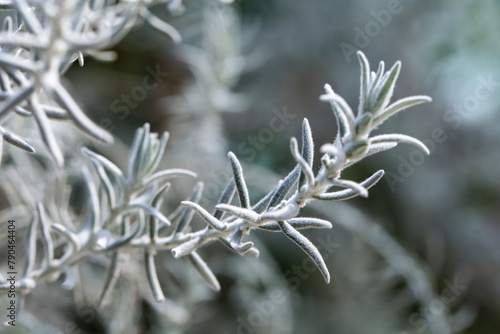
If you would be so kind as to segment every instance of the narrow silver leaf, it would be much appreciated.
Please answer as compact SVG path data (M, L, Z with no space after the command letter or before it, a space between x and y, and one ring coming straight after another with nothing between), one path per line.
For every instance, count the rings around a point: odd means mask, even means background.
M316 247L311 241L301 234L291 226L288 222L284 221L277 222L285 235L302 249L312 260L316 265L320 271L324 278L327 284L330 282L330 275L322 256Z
M348 160L348 162L344 164L344 168L346 168L352 165L369 156L388 150L397 146L397 143L392 142L389 142L385 143L380 143L370 144L368 148L368 150L361 158L352 160Z
M164 132L161 137L159 143L157 151L152 163L150 167L150 171L155 171L158 166L162 158L169 138L169 134L168 132Z
M89 222L90 226L89 227L92 235L97 235L98 232L101 226L99 225L101 224L100 215L101 215L99 202L98 192L96 188L96 183L93 179L87 168L83 168L82 173L84 177L85 185L86 183L88 194L88 200L90 212L89 215L91 216Z
M358 196L359 194L358 192L352 189L346 189L344 190L330 193L326 193L319 195L315 195L314 198L321 200L344 200L352 198ZM384 174L384 170L379 170L371 176L364 181L359 184L366 189L369 189L373 186L382 178Z
M330 85L326 84L324 88L327 94L320 96L321 101L329 101L335 117L336 117L337 121L339 138L339 141L348 135L352 132L354 120L354 115L351 109L345 101L344 99L334 93L334 92Z
M371 144L368 149L367 153L365 153L365 157L381 152L388 150L397 146L397 143L380 143L376 144Z
M183 201L180 205L186 206L196 211L205 221L209 225L213 228L217 230L222 231L227 229L227 225L224 224L214 217L207 211L199 205L196 203L188 201Z
M4 140L10 144L22 149L27 152L32 154L35 153L35 149L23 139L17 136L11 132L1 127L0 126L0 131L2 134L3 140Z
M401 62L397 61L393 66L382 78L378 86L374 88L369 107L371 112L378 114L386 108L392 96L394 90L395 84L399 75L401 67Z
M145 261L146 277L155 300L159 303L164 302L165 298L159 282L154 261L154 250L145 250Z
M105 143L113 143L113 137L107 132L99 127L90 120L81 109L77 103L63 86L58 82L52 82L50 88L55 94L61 104L66 108L68 112L68 116L73 120L75 124L79 127L85 132L97 139Z
M260 215L250 209L241 208L239 207L227 204L219 204L215 206L217 209L228 212L246 221L250 222L254 224L258 224L260 221Z
M315 183L314 178L314 174L311 167L308 163L302 156L299 152L297 140L293 137L292 137L290 141L290 149L293 156L296 161L301 168L302 172L305 176L306 181L309 186L313 187ZM300 180L299 182L299 187L300 185Z
M370 78L370 65L366 57L362 51L357 51L357 55L360 65L361 70L360 89L360 100L359 104L358 115L361 115L364 111L366 100L368 97L368 90Z
M144 133L149 126L147 122L143 127L136 129L130 150L128 162L127 167L127 179L129 183L133 181L134 177L134 167L137 162L139 158L138 154L139 146L141 145Z
M228 157L230 161L233 172L236 188L238 192L241 207L246 208L246 209L250 208L250 202L248 190L243 174L242 168L240 163L236 156L232 152L228 152Z
M170 227L171 223L160 211L153 207L149 205L142 203L132 203L126 207L122 212L123 213L134 211L139 208L140 209L142 209L159 220L161 222Z
M203 239L199 237L197 237L186 242L172 249L172 254L174 258L179 258L189 254L194 251L198 248L202 246L206 241Z
M220 291L220 285L217 279L211 270L201 257L195 252L191 252L187 257L187 258L191 264L200 275L213 290L217 292Z
M425 154L429 155L430 152L426 145L419 140L413 137L407 135L401 134L383 134L370 138L370 144L383 143L405 143L414 145L421 149Z
M107 197L108 199L108 203L110 208L113 209L116 207L116 198L114 189L112 184L104 168L100 162L100 161L93 159L92 158L92 162L97 173L100 179Z
M185 207L182 214L179 219L176 223L175 233L184 232L190 224L192 219L194 215L194 211L189 207ZM193 189L191 196L186 200L191 202L198 203L201 198L204 186L202 182L198 182Z
M231 202L235 192L236 188L234 179L230 179L223 192L218 202L218 204L227 204ZM224 212L221 210L215 210L213 216L215 218L220 220L223 216Z
M366 100L369 100L372 95L375 88L377 88L384 74L385 69L385 65L384 61L380 61L375 77L371 81L369 88L368 94L365 101L366 103ZM370 111L365 109L364 112L368 112ZM367 108L366 104L365 104L365 108Z
M44 249L44 259L48 267L51 266L54 259L54 247L52 239L50 233L49 223L45 214L45 211L41 203L42 202L37 202L37 206L38 218L41 224L42 238L42 242Z
M82 153L83 153L88 156L92 159L99 161L106 169L114 174L114 176L124 184L125 182L125 178L122 172L119 167L109 160L101 155L98 154L92 151L85 147L81 148Z
M39 105L35 98L33 97L30 102L35 120L40 130L41 135L43 140L51 155L56 163L58 167L62 167L64 163L64 158L50 125L48 117L46 115Z
M158 210L159 210L162 202L162 197L165 192L169 190L170 186L170 183L166 183L160 187L152 197L151 204L152 207ZM154 216L150 216L149 219L149 233L151 244L155 244L158 237L158 224L157 220Z
M281 202L286 196L290 189L295 185L298 180L300 175L301 169L299 165L297 165L285 178L277 187L272 197L267 206L267 210L275 206Z
M314 145L311 128L307 119L308 118L304 118L302 125L302 148L301 155L308 165L312 168L314 157ZM300 189L305 183L306 179L304 172L302 172L299 179L299 184L298 188Z
M433 101L429 96L410 96L412 97L407 97L399 100L393 103L386 108L375 120L373 126L374 127L378 126L390 117L396 114L405 109L424 103Z
M105 249L99 250L102 252L107 252L116 250L125 245L129 244L131 240L141 233L144 229L145 225L145 219L143 211L139 211L138 216L138 222L135 229L132 232L124 231L122 237L116 238L108 242ZM126 227L125 223L123 226Z
M149 25L154 28L159 32L167 36L172 39L174 43L178 44L182 42L182 38L180 34L174 27L155 16L151 12L147 10L142 10L141 14Z
M361 196L364 197L368 197L368 192L366 188L365 188L361 185L353 181L348 180L334 179L333 180L329 180L332 184L338 186L346 188L350 188Z
M132 175L129 175L129 180L128 178L129 184L133 182L137 179L141 179L145 176L143 170L144 165L148 162L145 158L146 152L149 152L150 132L150 123L145 123L143 127L143 132L141 132L142 136L138 138L138 145L134 160L132 162Z
M295 218L288 220L288 223L294 228L298 230L301 229L314 228L327 229L332 228L332 224L328 221L322 219L314 218L306 218L302 217L300 218ZM276 222L271 222L259 225L259 229L274 232L280 232L281 230L280 225Z
M58 107L53 106L44 104L40 104L41 107L47 116L48 118L58 120L67 120L68 116L67 112L63 109Z
M111 262L107 270L106 278L102 289L99 295L98 308L100 309L109 303L111 294L118 280L120 273L121 265L120 256L120 252L114 252L111 258Z
M143 179L141 187L146 187L154 182L159 181L161 181L182 175L186 175L188 176L195 177L198 175L197 174L191 171L183 169L167 169L156 173Z
M37 237L37 227L39 218L38 216L38 212L34 210L30 223L28 233L26 237L26 248L27 246L26 254L26 258L23 270L23 277L29 276L33 270L35 264L37 251L36 243Z

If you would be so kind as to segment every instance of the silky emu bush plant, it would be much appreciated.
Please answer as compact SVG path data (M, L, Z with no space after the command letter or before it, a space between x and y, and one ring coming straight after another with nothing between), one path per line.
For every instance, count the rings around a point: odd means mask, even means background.
M398 61L387 71L381 61L376 72L372 71L364 54L359 51L358 56L361 69L360 102L356 113L328 84L319 99L330 104L337 123L337 134L333 142L322 145L319 150L323 154L319 168L313 166L315 148L308 120L303 119L301 143L295 138L290 139L290 151L297 164L271 191L255 204L251 204L243 169L236 155L229 151L228 158L234 174L225 187L215 208L204 208L199 203L203 190L202 182L196 184L191 195L170 214L160 211L170 186L170 179L180 177L196 177L195 173L182 169L157 170L168 142L168 133L151 133L148 123L136 131L125 172L104 156L84 147L80 149L93 168L84 166L81 171L86 188L86 205L81 216L81 224L75 224L68 213L73 211L68 201L58 201L69 193L56 194L38 202L27 231L24 267L16 285L22 295L28 294L40 284L57 280L64 275L63 289L72 289L76 283L74 268L93 255L105 254L112 260L99 299L100 307L109 301L111 292L122 269L121 256L127 252L143 254L144 273L155 300L160 303L165 300L156 271L155 256L159 251L170 251L174 258L186 258L213 290L221 290L218 280L196 250L217 240L239 255L257 258L260 252L247 237L254 229L283 233L309 256L319 269L326 282L330 283L330 274L320 253L314 244L298 231L308 228L331 228L331 223L322 219L300 216L300 209L312 201L339 201L359 196L367 197L369 189L383 177L384 171L379 170L361 183L340 178L343 170L373 154L393 148L399 143L414 144L428 155L428 148L417 139L403 134L386 134L370 136L371 132L391 116L407 108L431 100L428 96L412 96L389 104L402 64ZM56 164L63 167L64 159L48 119L72 120L81 130L102 141L111 142L112 136L95 125L84 113L62 84L60 78L74 61L79 61L82 66L84 55L107 59L111 57L105 50L117 42L134 26L143 20L177 40L178 36L173 28L150 13L147 7L167 1L65 1L58 7L56 2L34 3L18 0L13 3L23 22L16 28L12 19L6 19L0 38L0 82L1 86L0 125L3 140L31 153L36 151L28 142L7 129L8 122L15 114L25 117L34 117L46 146ZM207 224L204 228L194 231L190 224L196 213ZM6 293L10 286L1 276L0 291ZM41 241L43 252L40 257L37 240Z

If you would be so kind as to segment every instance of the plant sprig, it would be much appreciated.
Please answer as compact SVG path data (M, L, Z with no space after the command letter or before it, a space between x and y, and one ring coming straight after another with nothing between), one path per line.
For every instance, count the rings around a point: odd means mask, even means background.
M119 258L125 252L141 249L144 255L145 276L156 301L161 302L165 299L156 271L155 257L158 251L170 250L174 258L185 257L212 289L219 291L220 285L210 268L197 253L199 248L217 241L240 255L258 258L259 250L245 237L256 229L272 232L281 232L305 252L316 265L328 284L331 276L318 248L299 231L308 228L332 228L331 222L312 217L299 217L300 210L313 200L332 201L344 200L357 196L367 197L369 189L382 178L384 171L379 170L362 182L342 179L340 174L348 167L371 155L394 147L399 143L414 144L428 154L428 149L417 139L400 134L370 136L370 132L392 115L410 106L430 101L430 97L422 96L405 98L389 105L401 64L397 62L388 72L384 73L384 63L380 64L377 73L370 72L369 64L362 52L358 52L361 69L360 106L356 115L341 97L334 93L329 85L325 86L326 94L319 99L330 103L338 125L335 141L321 145L321 167L314 173L314 142L308 119L303 120L301 146L295 138L290 139L290 150L297 166L257 203L252 205L242 166L235 154L229 152L228 156L233 174L215 207L210 211L199 204L203 190L203 183L198 182L189 197L168 217L161 212L161 203L170 186L168 179L184 175L195 177L194 173L187 170L171 169L156 172L169 137L166 132L159 139L157 133L150 133L149 123L136 131L130 154L126 173L108 159L86 148L81 149L91 162L94 170L82 169L88 195L88 212L80 229L76 232L63 224L51 223L40 202L31 222L25 274L19 282L26 294L42 281L51 280L63 273L67 276L63 287L71 288L72 267L78 260L97 253L109 254L112 260L102 292L100 306L105 304L121 270ZM39 236L43 242L45 256L40 268L35 269L36 241ZM192 231L191 222L196 213L207 224L203 229ZM55 239L59 245L67 245L59 258L54 258ZM43 233L38 234L38 225ZM237 203L233 200L237 192ZM6 287L0 284L0 291Z

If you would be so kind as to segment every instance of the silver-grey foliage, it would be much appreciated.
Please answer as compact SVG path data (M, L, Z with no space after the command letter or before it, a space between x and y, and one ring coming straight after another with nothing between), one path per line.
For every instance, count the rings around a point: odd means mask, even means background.
M410 106L429 101L427 96L410 97L389 104L400 69L399 61L385 74L383 61L376 73L370 71L369 63L362 52L358 52L361 70L360 104L356 115L341 97L334 93L329 85L324 86L326 93L319 100L329 102L337 121L338 131L333 143L326 143L319 148L322 153L321 165L316 173L313 165L314 147L312 132L307 119L303 120L301 146L295 138L290 139L290 151L297 164L289 174L258 202L252 205L246 183L243 169L235 154L229 152L228 156L233 174L214 209L203 208L199 203L203 190L203 183L197 183L189 197L170 215L161 212L161 204L170 187L170 179L182 176L197 177L193 172L181 169L156 170L162 158L168 139L168 132L160 136L151 132L148 123L136 131L129 158L126 173L105 157L86 148L81 148L94 170L83 167L82 172L87 191L87 210L80 228L75 230L69 222L50 222L42 203L38 204L29 228L27 256L23 278L18 281L19 288L26 294L45 281L52 281L65 274L64 289L71 289L75 283L73 269L77 262L93 254L106 254L112 258L100 295L100 306L107 302L120 271L120 255L129 252L144 252L144 274L156 302L166 300L156 272L155 255L160 251L170 250L174 258L185 257L212 289L219 291L220 285L210 268L197 253L198 249L213 242L219 241L233 251L243 256L258 257L260 252L246 236L254 229L282 233L304 251L318 267L326 282L330 282L330 274L320 252L312 242L298 231L307 228L331 228L331 222L312 217L299 217L300 210L313 200L333 201L368 195L368 189L380 180L384 173L381 169L362 182L342 179L341 174L344 169L372 154L384 151L402 143L414 144L428 154L428 149L417 139L401 134L389 134L370 137L370 132L389 117ZM195 213L207 224L204 228L194 231L190 225ZM36 239L41 239L44 251L42 263L36 263ZM2 284L0 290L8 290L7 284ZM233 200L237 192L238 201Z
M74 0L66 1L14 0L3 5L16 9L22 23L16 27L11 16L5 18L0 36L0 130L4 140L31 153L35 151L27 142L6 130L2 125L13 113L26 117L34 117L44 142L58 166L63 166L64 158L49 122L50 119L71 121L84 132L105 143L112 143L113 137L90 120L63 84L61 77L76 60L83 67L84 56L91 56L104 61L115 59L114 52L105 51L120 41L137 24L145 22L155 29L167 35L175 42L181 41L179 33L171 26L152 14L148 8L160 4L168 4L169 10L176 11L183 5L180 1L160 0L97 1L91 0Z
M43 202L39 198L26 231L24 267L16 284L19 292L24 296L40 285L64 277L62 284L63 289L73 289L79 285L79 265L90 258L105 257L110 259L98 298L97 306L102 307L109 303L118 279L127 269L122 265L128 253L141 253L143 271L139 273L148 283L151 299L171 307L162 288L158 273L157 252L170 251L174 258L184 257L211 289L218 291L222 288L210 267L198 253L200 248L218 241L236 254L257 259L260 253L248 236L252 230L281 232L308 255L320 271L326 282L330 282L330 274L319 249L300 231L310 228L328 229L333 225L328 221L314 217L302 217L300 210L312 201L338 201L360 196L367 197L369 189L383 177L385 171L379 170L362 182L342 179L342 172L348 167L371 155L393 148L399 143L414 144L428 155L429 151L421 141L403 134L386 134L371 136L371 132L391 116L407 108L431 100L426 96L413 96L389 103L402 65L397 61L386 73L384 62L380 63L376 72L372 72L364 53L357 52L361 68L360 104L356 112L327 85L319 100L330 103L337 125L337 135L331 142L318 146L322 155L320 167L313 166L315 146L308 120L303 119L301 140L290 138L290 153L296 164L280 182L256 203L252 203L243 168L235 154L229 151L228 158L233 173L214 208L203 207L200 203L203 193L203 182L196 183L191 194L170 213L165 212L163 205L174 178L196 177L195 173L182 169L158 170L170 135L151 133L148 123L136 131L126 168L122 169L101 154L84 147L81 151L88 163L80 170L86 192L82 213L75 220L67 186L50 190ZM112 143L112 136L92 122L85 114L64 83L64 73L76 62L83 67L84 57L90 56L103 61L114 59L114 53L107 50L118 42L135 26L144 22L179 43L180 35L173 27L152 14L150 7L164 4L171 12L178 13L184 11L180 0L133 0L121 1L99 0L15 0L0 2L3 7L17 10L19 22L11 16L4 19L0 36L0 158L3 141L31 153L36 151L29 141L10 131L9 121L15 117L33 117L46 147L58 166L64 166L64 156L51 125L52 120L71 121L85 133L104 142ZM239 53L222 53L214 65L195 48L186 47L180 54L191 67L198 81L202 81L206 99L192 99L202 105L211 104L214 110L230 110L227 101L244 106L245 99L227 90L246 69ZM191 223L196 214L206 225L196 231ZM5 279L0 276L0 295L10 290ZM219 30L207 29L209 39L223 39L219 35ZM24 189L19 189L24 198L35 197ZM221 43L237 44L239 40L228 38ZM238 44L223 51L239 50ZM234 28L237 23L230 20L229 26Z

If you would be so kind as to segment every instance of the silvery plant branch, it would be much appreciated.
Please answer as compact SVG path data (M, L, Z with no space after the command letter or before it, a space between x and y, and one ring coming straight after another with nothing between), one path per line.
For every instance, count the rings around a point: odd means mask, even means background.
M58 202L47 198L45 206L39 201L28 228L26 256L22 278L16 283L21 293L26 294L42 282L57 280L62 274L65 278L62 288L71 289L75 283L74 267L82 260L96 254L108 254L112 259L112 265L101 295L101 303L105 302L120 270L118 258L119 252L129 246L132 240L139 239L147 233L153 243L159 230L171 225L170 219L163 215L158 209L161 204L163 194L168 191L170 184L167 180L180 176L196 177L196 174L184 169L168 169L155 172L162 158L168 139L167 132L159 138L157 133L150 133L148 123L136 132L129 159L128 167L125 173L116 165L104 157L84 147L82 151L87 157L93 169L83 167L82 172L87 194L86 209L81 221L76 223L68 215L50 213L71 213L70 203L66 203L67 207L56 207ZM155 247L143 247L146 258L147 275L154 292L157 289L153 258ZM37 240L41 241L43 251L42 256L38 255ZM0 292L5 292L5 285L0 285ZM198 265L202 261L196 257ZM58 217L63 221L55 221Z
M106 51L121 40L133 27L142 22L167 35L175 42L180 42L181 38L178 32L171 26L157 17L150 11L150 7L160 4L167 4L170 10L177 11L182 5L181 1L169 0L131 0L123 1L67 0L63 1L49 0L44 1L14 0L3 5L16 10L21 23L17 26L10 15L4 20L0 34L0 126L15 114L27 117L34 117L44 142L57 165L62 166L64 161L63 156L51 127L50 120L69 120L87 134L105 143L110 143L114 140L111 135L96 125L89 119L61 81L61 77L76 60L82 66L86 55L105 61L114 60L114 52ZM4 140L31 153L36 150L25 140L8 131L2 125L0 129Z
M330 86L325 86L326 94L319 98L330 103L338 126L338 133L333 143L324 144L320 149L323 154L319 170L315 173L313 165L314 145L311 129L307 120L303 120L301 146L294 137L290 142L290 151L297 164L269 193L256 203L252 205L241 164L233 153L227 154L234 175L228 182L216 206L210 211L198 204L203 193L203 183L197 183L190 196L169 216L161 213L161 204L170 185L169 178L185 175L195 177L194 173L180 169L171 169L155 172L165 149L168 134L159 135L150 133L148 124L137 131L133 142L126 173L104 157L88 149L82 149L93 165L93 173L84 167L83 173L88 195L86 214L79 229L71 228L69 222L51 222L42 204L38 205L29 228L27 256L24 275L18 282L20 290L27 294L38 284L65 275L64 289L74 286L72 269L81 260L93 254L107 254L113 259L101 295L101 304L105 303L120 271L119 255L124 252L143 252L145 274L154 298L160 303L165 300L156 271L155 256L158 251L170 250L174 258L185 257L212 289L219 291L220 284L208 266L197 253L199 248L217 241L238 254L250 257L259 257L259 250L245 237L253 230L258 229L271 232L281 232L305 252L318 267L326 282L330 282L330 274L318 248L299 231L308 228L331 228L331 222L316 218L299 216L300 209L312 201L337 201L359 196L367 197L369 189L381 179L384 173L381 169L362 182L341 179L341 174L344 169L368 156L391 148L400 143L414 144L428 154L428 149L417 139L401 134L389 134L370 137L370 132L389 117L406 108L430 100L427 96L410 97L389 104L401 65L399 61L386 73L382 62L376 73L372 73L364 53L358 52L361 69L360 110L355 114L343 99L334 93ZM36 265L36 239L41 239L44 251L42 263ZM194 232L190 223L196 213L207 226ZM0 291L8 289L5 284L0 286Z

